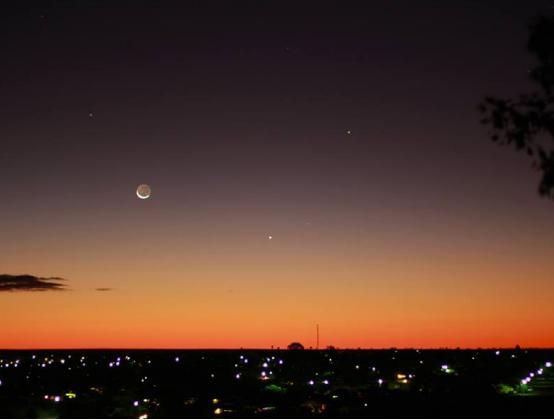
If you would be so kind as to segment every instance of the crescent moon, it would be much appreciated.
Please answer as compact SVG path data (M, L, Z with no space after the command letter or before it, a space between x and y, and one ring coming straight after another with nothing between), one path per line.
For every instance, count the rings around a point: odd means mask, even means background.
M145 184L142 184L138 186L136 191L137 197L144 200L144 199L148 199L151 195L151 189L149 185Z

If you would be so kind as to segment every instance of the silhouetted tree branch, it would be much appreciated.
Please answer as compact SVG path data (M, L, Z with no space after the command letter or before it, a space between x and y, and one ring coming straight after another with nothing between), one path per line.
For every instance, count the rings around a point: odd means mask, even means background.
M481 122L492 127L491 139L495 142L502 145L512 145L518 150L524 151L532 158L534 167L541 172L542 176L539 186L539 194L554 199L554 17L542 17L530 26L530 36L528 42L528 49L538 60L538 64L530 73L532 80L539 85L539 91L528 94L521 95L516 99L502 99L491 97L486 97L479 107L484 116Z

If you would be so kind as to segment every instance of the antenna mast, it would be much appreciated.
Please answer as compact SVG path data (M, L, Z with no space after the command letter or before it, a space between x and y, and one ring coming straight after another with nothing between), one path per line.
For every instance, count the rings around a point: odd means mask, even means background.
M316 324L316 349L319 349L319 324Z

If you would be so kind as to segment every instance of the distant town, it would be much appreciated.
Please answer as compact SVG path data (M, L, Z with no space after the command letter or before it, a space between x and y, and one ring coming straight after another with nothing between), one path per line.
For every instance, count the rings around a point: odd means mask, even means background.
M542 417L554 398L554 350L520 349L429 350L407 349L367 350L304 350L300 343L293 343L285 350L112 350L0 351L0 416L21 418L108 417L128 418L193 417L229 418L234 417L469 417Z

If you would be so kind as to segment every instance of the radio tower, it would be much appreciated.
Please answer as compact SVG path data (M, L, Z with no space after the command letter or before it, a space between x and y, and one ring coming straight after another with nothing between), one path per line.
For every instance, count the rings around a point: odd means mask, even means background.
M319 349L319 324L316 324L316 350Z

